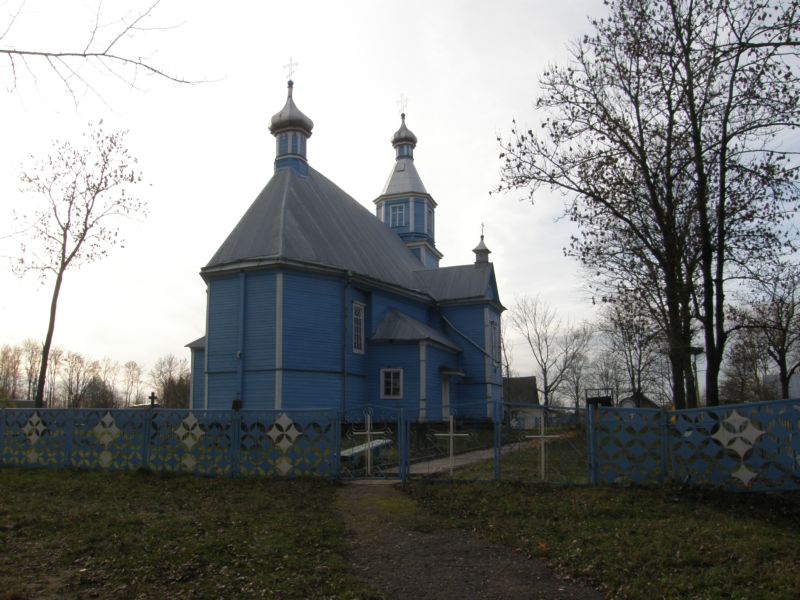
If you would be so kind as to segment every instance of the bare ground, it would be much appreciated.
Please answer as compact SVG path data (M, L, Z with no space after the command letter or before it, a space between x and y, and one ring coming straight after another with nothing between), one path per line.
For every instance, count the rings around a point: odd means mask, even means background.
M351 537L351 563L354 574L386 600L412 598L416 600L469 598L493 600L538 599L556 599L599 600L604 597L601 593L574 581L565 581L540 561L527 558L506 547L490 543L469 532L455 529L437 530L411 500L392 484L364 482L344 485L337 491L337 508L344 519Z

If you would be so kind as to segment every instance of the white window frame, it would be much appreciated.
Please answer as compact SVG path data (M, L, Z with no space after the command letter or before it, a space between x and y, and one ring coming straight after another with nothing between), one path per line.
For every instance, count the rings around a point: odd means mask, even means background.
M365 350L365 317L366 305L359 302L353 302L352 307L352 349L354 354L364 354Z
M393 400L402 399L403 395L403 368L384 368L380 370L380 379L379 383L380 387L380 398ZM397 390L395 394L385 394L387 377L395 378L393 377L397 376Z
M390 228L406 226L406 208L405 204L395 204L390 206L389 224Z

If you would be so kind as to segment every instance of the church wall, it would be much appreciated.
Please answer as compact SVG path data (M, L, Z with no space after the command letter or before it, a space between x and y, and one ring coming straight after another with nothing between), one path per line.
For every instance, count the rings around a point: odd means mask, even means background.
M208 307L209 313L206 345L207 361L208 409L230 409L232 401L238 393L237 361L240 303L241 284L238 275L210 279L208 283L209 302Z
M440 373L440 367L456 368L458 359L458 354L442 349L431 344L427 344L426 351L426 391L427 421L442 421L442 377ZM450 390L450 407L454 406L455 394L455 388L451 383Z
M340 410L341 406L343 381L340 373L326 373L306 371L283 371L283 408L296 410L313 409L327 409Z
M276 272L247 273L245 289L244 346L242 359L246 379L254 372L261 372L275 369L275 327L276 305ZM271 393L274 388L269 388Z
M204 401L205 361L205 351L198 349L191 349L191 394L190 407L195 410L201 410L204 406Z
M368 310L369 328L369 336L373 334L379 324L385 316L387 311L391 309L396 309L405 314L425 324L429 324L429 309L428 305L380 291L376 291L372 293L371 310Z
M370 350L370 370L368 380L368 403L389 408L406 410L406 418L417 419L419 415L419 343L412 344L374 344ZM380 399L380 370L386 368L398 368L403 370L402 399Z
M245 372L243 387L243 408L246 410L272 410L276 407L274 406L275 388L275 370L267 371L251 371Z
M458 333L447 331L453 338L457 340L463 351L461 355L461 367L465 373L465 377L461 378L456 384L451 386L451 398L455 398L456 404L450 403L462 407L458 414L482 418L486 416L487 385L486 357L480 350L465 340ZM485 340L484 305L480 304L471 305L444 307L441 311L447 319L473 342L482 348L486 347Z
M342 373L342 357L345 313L343 311L343 280L294 272L286 272L284 276L283 320L283 368L288 371L296 370L314 372ZM284 406L288 407L291 400L290 395L285 395Z

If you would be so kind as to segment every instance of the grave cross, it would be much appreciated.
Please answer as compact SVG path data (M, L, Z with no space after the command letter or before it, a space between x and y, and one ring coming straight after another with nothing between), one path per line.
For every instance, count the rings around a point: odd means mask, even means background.
M366 467L367 465L366 476L372 476L372 440L377 440L386 439L386 434L380 430L376 432L373 428L372 423L372 415L370 412L366 412L365 417L365 430L361 431L353 430L351 434L366 437L365 450L364 448Z
M150 401L150 407L154 409L155 402L158 398L153 390L148 398Z
M449 457L450 461L449 466L449 472L451 476L453 475L454 465L454 441L456 437L469 437L470 433L455 433L455 426L454 415L449 415L449 429L448 433L435 433L433 437L442 438L449 438Z
M524 438L531 440L539 440L539 447L540 451L539 455L540 461L540 480L544 482L546 475L545 444L550 439L560 438L560 435L545 435L545 420L546 414L545 410L541 410L541 415L539 419L540 423L540 431L539 435L525 435Z

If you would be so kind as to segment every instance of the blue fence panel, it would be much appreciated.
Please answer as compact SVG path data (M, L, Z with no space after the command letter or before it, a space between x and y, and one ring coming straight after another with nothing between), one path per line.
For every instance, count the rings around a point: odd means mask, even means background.
M81 469L134 470L145 466L144 449L146 438L145 425L150 416L149 411L102 410L75 410L68 413L67 436L70 441L69 456L65 461L66 465Z
M310 475L332 478L338 474L338 455L336 451L338 435L338 419L335 411L275 411L253 412L240 412L241 422L239 433L240 442L239 471L242 475L259 475L289 477Z
M661 427L662 411L651 409L632 409L610 408L599 406L591 412L594 430L591 441L594 456L592 462L594 470L592 480L601 483L613 483L621 481L629 481L639 484L655 483L663 481L663 460Z
M3 413L2 463L8 465L32 467L56 467L66 465L69 454L69 438L67 425L71 419L71 411L52 410L6 409Z
M590 421L593 430L590 462L594 482L606 483L622 482L647 483L662 481L669 477L676 481L693 485L707 485L732 490L767 491L800 489L800 400L780 401L710 407L669 412L646 409L627 409L599 407Z

